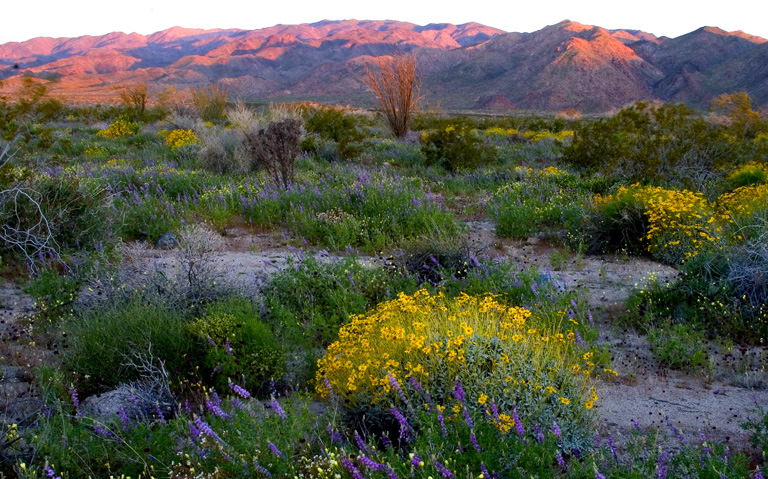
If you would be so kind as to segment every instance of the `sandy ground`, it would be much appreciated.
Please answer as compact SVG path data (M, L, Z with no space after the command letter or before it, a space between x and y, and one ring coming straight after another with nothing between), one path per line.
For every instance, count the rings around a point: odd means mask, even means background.
M740 449L747 446L748 433L741 428L742 422L759 420L759 405L768 406L768 373L765 369L768 354L764 348L735 351L718 351L717 361L706 374L692 375L660 367L654 359L644 338L631 331L617 331L607 326L602 329L601 342L609 347L614 367L621 375L614 380L602 380L596 385L600 399L597 409L599 430L620 440L635 427L642 429L656 427L675 433L682 432L689 441L696 441L706 437L727 441ZM471 248L493 258L517 263L521 269L535 266L544 271L548 270L568 288L580 289L588 293L589 303L596 317L604 317L616 311L636 286L642 286L652 279L673 282L678 274L673 268L639 258L567 256L536 238L523 241L500 239L495 236L492 225L486 221L468 222L470 229L467 241ZM251 290L261 284L268 275L285 268L304 254L313 254L325 261L335 261L341 257L323 252L303 253L291 246L297 241L283 234L267 233L254 234L238 230L229 230L212 262L217 271L230 282ZM16 324L33 310L32 301L15 286L3 285L0 289L0 331L5 335L18 334ZM178 267L173 251L146 249L139 256L154 268L173 269ZM5 395L20 388L17 383L23 383L23 373L5 366Z

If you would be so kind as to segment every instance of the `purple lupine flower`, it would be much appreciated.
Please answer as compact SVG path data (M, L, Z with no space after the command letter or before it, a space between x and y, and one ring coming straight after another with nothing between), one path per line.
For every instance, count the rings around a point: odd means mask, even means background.
M130 419L124 408L120 408L117 413L121 421L124 425L126 425L130 423Z
M576 341L579 344L583 344L584 342L580 334L577 330L574 330L574 333Z
M107 430L99 426L94 426L94 432L103 437L111 439L115 437L114 434Z
M555 458L558 464L561 468L562 469L566 469L566 464L562 455L559 451L555 457Z
M399 477L392 467L388 465L385 465L386 471L387 479L399 479Z
M46 476L55 479L61 479L61 476L56 476L56 473L53 468L48 465L47 464L44 468L44 472Z
M73 386L70 390L70 396L73 404L76 410L79 406L79 400L78 393L75 387Z
M482 473L484 478L489 479L491 479L491 475L483 462L480 463L480 467L481 473Z
M443 478L448 479L454 479L455 475L443 464L439 461L438 460L434 460L434 464L436 468Z
M212 390L211 394L211 398L210 401L214 404L218 406L219 406L223 403L222 402L219 396L215 390Z
M228 339L225 341L224 347L225 345L225 351L227 355L228 356L232 356L232 350L231 345Z
M455 387L453 393L454 396L458 401L463 403L465 399L465 392L460 382L456 380L455 385Z
M595 466L595 476L594 474L595 479L606 479L606 477L599 472Z
M259 464L254 460L254 467L258 472L267 477L270 478L272 477L271 473L265 468Z
M412 409L412 406L410 402L401 387L398 380L390 373L388 377L389 382L392 387L398 394L400 398L408 407Z
M340 462L344 468L348 470L351 474L354 479L364 479L364 477L354 464L346 457L342 457Z
M469 409L468 407L463 407L462 410L465 422L470 429L474 428L474 424L470 414Z
M327 431L329 435L332 442L340 445L344 442L343 441L341 434L333 429L331 426L328 426Z
M415 467L419 467L423 462L423 461L418 455L414 453L412 458L411 459L411 465Z
M370 470L377 471L382 471L387 467L383 464L379 463L364 455L361 455L357 458L362 466Z
M758 466L755 471L754 476L753 474L753 479L764 479L764 477L759 468L759 466Z
M205 405L207 410L219 417L223 419L229 419L232 417L221 409L219 405L218 405L213 401L206 401Z
M556 422L553 421L552 428L553 433L558 440L562 439L561 438L562 432L559 426Z
M270 406L271 404L271 406L282 420L285 421L287 420L287 414L286 412L275 398L274 396L271 396Z
M493 401L490 405L491 412L494 419L498 420L499 418L499 412L497 404L494 402Z
M661 450L657 458L656 465L656 479L667 479L668 469L667 463L669 459L669 454L666 450Z
M478 453L482 452L482 450L478 442L476 435L474 431L470 431L470 440L474 448Z
M269 443L268 441L268 446L272 453L279 457L283 459L286 459L283 453L277 448L275 444L274 444L270 441Z
M368 452L368 448L367 445L360 435L355 430L354 435L354 439L359 449L364 452Z
M198 416L194 420L194 424L200 434L204 434L214 439L223 444L224 442L216 433L208 423Z
M524 428L521 420L518 413L518 412L516 405L513 409L513 413L512 417L514 421L515 425L516 432L521 439L524 435Z
M612 435L607 438L607 443L610 449L615 460L618 461L617 449L614 443Z
M391 408L391 412L398 422L400 426L400 438L408 440L409 438L409 432L410 426L406 418L396 407Z
M237 398L231 396L230 401L231 405L236 409L243 409L247 406L244 403Z
M448 433L445 424L444 418L442 412L438 408L437 413L437 417L441 427L441 433L442 431L444 437L448 437Z
M251 397L251 395L247 390L240 386L234 383L229 383L231 389L239 396L244 399L247 399Z
M189 432L192 439L196 441L200 436L201 435L201 431L195 426L194 422L189 422L188 425Z

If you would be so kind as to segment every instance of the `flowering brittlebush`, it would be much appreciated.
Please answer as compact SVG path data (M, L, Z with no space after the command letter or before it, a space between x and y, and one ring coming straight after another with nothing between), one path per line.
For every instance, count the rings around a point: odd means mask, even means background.
M566 328L573 324L565 320L556 327L547 327L528 309L499 303L493 295L477 296L463 295L453 299L421 290L412 295L400 294L398 298L381 304L371 313L356 316L340 330L338 341L330 345L326 355L320 360L317 375L317 390L322 396L337 395L351 408L372 404L384 405L404 397L402 390L418 384L415 390L441 404L456 407L454 389L457 381L463 386L462 399L468 407L483 410L491 403L508 413L517 407L521 413L547 423L555 419L564 424L573 424L586 417L586 410L594 406L596 396L589 393L590 374L595 367L591 353L585 354L578 343L575 332Z
M177 129L168 133L165 137L165 144L173 150L175 150L183 146L199 143L196 134L191 130L181 129Z
M671 190L654 186L641 186L636 184L629 187L621 187L612 195L595 197L594 206L598 209L611 202L632 200L641 204L648 223L648 228L642 240L648 252L658 259L673 264L683 262L698 254L707 247L717 244L721 241L722 225L726 218L716 215L712 206L702 194L685 190Z
M116 138L120 138L136 134L139 130L139 125L122 119L119 119L110 124L108 128L98 131L97 135L107 138L113 139Z

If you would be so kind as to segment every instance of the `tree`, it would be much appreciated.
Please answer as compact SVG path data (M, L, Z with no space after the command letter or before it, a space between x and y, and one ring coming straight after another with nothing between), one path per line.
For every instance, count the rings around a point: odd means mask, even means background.
M743 91L729 94L727 93L722 94L715 98L710 103L710 110L728 118L730 129L738 138L752 139L766 129L766 123L761 117L760 113L752 109L752 100L747 93Z
M119 93L121 100L127 107L133 120L137 121L141 121L145 119L146 109L149 98L147 84L143 82L124 87Z
M408 132L410 122L420 100L421 79L417 73L417 68L415 55L399 53L389 57L380 58L373 64L367 65L363 82L376 96L380 107L392 132L396 137L401 138Z

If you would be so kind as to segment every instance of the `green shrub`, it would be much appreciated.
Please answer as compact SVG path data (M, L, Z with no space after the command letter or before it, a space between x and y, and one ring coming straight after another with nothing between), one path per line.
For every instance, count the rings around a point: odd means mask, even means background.
M285 361L283 351L267 326L259 320L257 310L251 302L244 298L233 297L215 302L207 307L203 316L189 324L189 329L192 334L208 344L205 354L204 364L210 381L220 391L228 390L228 383L233 382L255 391L266 391L270 380L278 381L283 374Z
M681 369L695 372L705 369L709 364L706 339L702 332L689 325L683 324L677 324L670 327L661 327L651 329L648 334L648 339L651 345L651 351L660 363L673 369Z
M712 125L685 106L666 103L661 105L638 102L633 106L623 109L613 116L585 123L576 129L573 140L564 150L564 160L573 165L611 176L618 176L633 181L646 181L667 182L689 188L701 188L718 176L718 171L744 161L745 145L728 141L725 131Z
M133 295L122 301L114 301L110 303L100 303L97 307L79 312L63 326L67 336L67 348L65 356L65 366L78 375L80 388L87 392L99 392L125 382L136 380L140 377L139 366L143 360L163 362L167 371L174 377L181 378L194 368L195 351L199 344L188 331L186 318L182 312L161 301L152 301L146 296Z
M451 172L476 168L492 160L492 151L472 129L461 125L452 126L422 134L422 145L421 150L427 166L440 166Z
M749 186L768 183L768 165L764 163L750 162L739 167L729 173L726 179L728 185L728 189L731 191L744 186Z
M340 159L350 159L360 154L360 143L366 135L359 128L360 121L357 117L347 113L340 109L330 108L318 108L309 110L305 117L305 127L308 133L317 134L321 139L331 140L337 144L336 149ZM320 143L309 139L302 146L303 150L312 153L320 153Z

